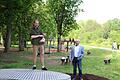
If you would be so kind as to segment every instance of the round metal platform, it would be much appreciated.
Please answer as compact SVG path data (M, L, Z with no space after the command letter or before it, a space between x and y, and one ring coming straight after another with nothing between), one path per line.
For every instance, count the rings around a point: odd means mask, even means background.
M0 80L71 80L71 77L69 75L57 72L49 71L36 70L26 69L0 69Z

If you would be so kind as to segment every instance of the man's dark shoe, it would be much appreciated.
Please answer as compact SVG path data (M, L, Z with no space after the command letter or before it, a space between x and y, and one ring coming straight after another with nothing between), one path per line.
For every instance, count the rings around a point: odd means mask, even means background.
M47 68L45 67L43 68L41 69L43 70L47 70Z
M37 68L35 67L31 68L34 70Z

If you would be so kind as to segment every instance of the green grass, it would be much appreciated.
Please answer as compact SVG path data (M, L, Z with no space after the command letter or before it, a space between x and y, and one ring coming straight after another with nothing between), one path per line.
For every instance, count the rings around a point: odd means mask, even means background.
M97 49L93 49L91 50L92 54L88 56L86 56L83 60L83 72L86 73L94 74L106 77L112 80L119 80L120 78L120 73L119 75L120 71L120 67L119 69L120 64L119 61L120 61L119 57L120 57L119 53L113 53L109 51L101 50ZM111 64L107 65L104 64L103 61L106 55L107 57L108 55L112 55L112 57L110 58L112 58L111 62L113 62ZM115 57L116 56L118 57Z
M113 53L110 51L101 50L97 49L90 49L91 53L90 55L86 55L86 54L85 52L85 57L84 57L82 62L83 64L83 73L92 74L105 77L110 79L113 80L119 80L120 78L120 53ZM11 53L11 52L7 54L2 54L4 55L0 56L0 68L22 68L31 69L32 65L32 53L31 51L26 51L22 52L17 52ZM62 65L61 64L60 58L63 56L68 56L68 53L64 54L66 53L52 53L48 55L48 54L45 55L46 59L45 64L46 62L46 65L50 71L54 71L66 73L72 73L72 71L73 69L71 64L65 65L64 66ZM112 64L105 65L103 62L103 61L107 55L108 57L109 55L113 56L109 58L112 58L111 63ZM38 60L37 64L37 68L40 69L41 67L39 60ZM31 59L29 59L30 57Z

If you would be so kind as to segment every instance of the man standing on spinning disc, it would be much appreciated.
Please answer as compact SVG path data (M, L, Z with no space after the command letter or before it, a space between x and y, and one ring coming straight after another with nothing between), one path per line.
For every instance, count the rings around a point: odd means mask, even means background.
M40 53L40 61L42 66L42 70L47 70L47 69L44 64L44 48L45 40L44 35L39 29L40 25L39 27L39 21L37 20L36 19L33 23L33 25L30 33L32 46L33 48L33 68L31 69L35 70L36 68L37 54L38 50L41 50L39 51Z

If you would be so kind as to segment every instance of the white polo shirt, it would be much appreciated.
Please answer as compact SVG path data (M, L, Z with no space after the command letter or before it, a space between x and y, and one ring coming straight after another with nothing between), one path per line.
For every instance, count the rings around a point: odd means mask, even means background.
M75 46L74 51L74 57L80 57L78 56L79 52L78 54L79 50L79 45L77 46Z

